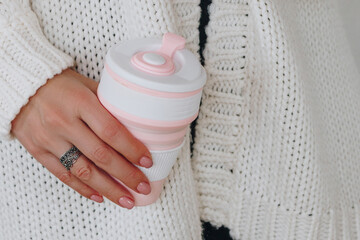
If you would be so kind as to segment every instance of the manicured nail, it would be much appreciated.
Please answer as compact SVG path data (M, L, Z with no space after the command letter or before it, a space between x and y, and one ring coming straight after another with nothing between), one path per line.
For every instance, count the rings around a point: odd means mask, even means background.
M103 201L103 197L98 195L92 195L90 198L90 199L99 203L102 203Z
M134 207L134 201L131 199L127 197L121 197L119 200L120 205L126 208L131 209Z
M151 188L149 184L145 182L141 182L137 187L137 190L141 193L146 195L150 193L151 192Z
M144 156L140 159L140 165L147 168L151 167L153 164L152 160L148 157Z

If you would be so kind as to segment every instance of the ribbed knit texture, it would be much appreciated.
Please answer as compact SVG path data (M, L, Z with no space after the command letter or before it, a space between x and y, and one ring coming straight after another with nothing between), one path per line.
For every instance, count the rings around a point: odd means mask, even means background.
M157 202L153 205L126 210L106 200L101 205L84 198L55 177L36 161L16 139L0 142L0 239L201 239L201 219L218 226L225 225L234 239L360 239L360 181L358 175L360 171L360 106L360 77L352 59L333 1L317 1L213 0L210 9L210 21L206 31L208 36L204 54L208 80L204 88L202 102L196 128L193 157L190 162L190 130L186 136L186 142ZM162 1L158 0L126 1L49 1L33 0L29 6L26 1L18 7L0 4L0 14L8 21L5 25L1 22L0 38L1 60L10 67L0 66L1 101L0 130L3 136L9 136L9 124L30 96L50 77L71 64L68 55L75 61L77 71L99 82L104 57L109 48L123 40L141 37L160 36L169 30L187 38L187 47L196 54L198 47L199 2L191 0ZM34 15L27 6L31 7L38 18L40 29L36 23Z
M21 5L14 1L4 2L0 0L0 81L1 85L0 90L0 137L9 140L14 138L9 134L11 127L11 122L19 112L21 107L27 103L29 98L34 95L37 89L47 82L46 80L61 72L64 69L73 65L73 59L62 52L50 44L42 33L36 16L27 3Z
M204 54L206 68L210 75L204 91L194 142L193 168L200 198L201 218L218 226L224 225L230 228L230 234L237 239L360 239L360 181L358 175L360 171L360 79L355 67L333 2L317 1L237 1L213 0L210 10L210 20L207 32L207 43Z

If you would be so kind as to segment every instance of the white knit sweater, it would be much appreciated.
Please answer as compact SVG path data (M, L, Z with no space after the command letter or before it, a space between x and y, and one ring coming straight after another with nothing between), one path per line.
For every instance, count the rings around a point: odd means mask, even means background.
M195 53L198 49L198 28L200 12L199 0L161 0L83 1L77 0L41 1L0 0L0 134L3 139L0 144L0 239L167 239L201 239L201 218L217 226L225 225L234 239L360 239L360 109L360 79L345 38L335 5L332 1L316 0L283 1L279 0L214 0L209 9L210 21L207 30L208 39L205 51L205 62L209 77L205 86L197 125L192 158L190 151L190 130L186 136L186 143L165 185L160 199L153 205L126 210L105 199L104 203L98 204L81 196L55 177L29 154L23 146L9 134L12 120L27 101L45 81L69 66L98 82L103 65L103 59L108 49L123 40L141 37L159 36L168 31L177 33L187 38L187 47Z

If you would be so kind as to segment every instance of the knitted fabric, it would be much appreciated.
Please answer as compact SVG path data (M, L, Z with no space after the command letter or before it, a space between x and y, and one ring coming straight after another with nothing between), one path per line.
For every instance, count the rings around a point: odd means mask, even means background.
M204 54L208 80L204 88L202 102L195 132L193 156L190 160L190 128L186 135L186 142L157 202L149 206L126 210L105 199L104 203L98 204L81 196L55 177L29 154L23 146L10 135L10 123L20 109L45 81L69 66L98 82L107 50L121 41L141 37L159 36L168 31L178 33L187 39L187 47L196 55L198 50L198 24L200 13L199 2L191 0L87 1L28 1L0 0L0 62L0 134L5 140L0 141L0 226L0 239L201 239L201 218L217 226L225 225L234 239L360 239L360 181L357 175L360 170L360 141L359 112L360 90L359 74L353 62L333 1L316 1L213 0L209 9L210 21L207 30L207 41Z
M13 139L9 132L11 128L11 122L19 112L21 107L27 103L29 98L35 94L36 90L46 82L46 80L61 72L65 68L73 64L73 59L51 45L42 33L36 16L25 2L23 6L14 1L10 1L7 3L0 1L0 31L1 35L0 44L0 80L1 84L0 93L0 136L8 140Z
M201 239L201 226L197 196L190 163L190 129L188 129L184 146L163 190L161 197L156 203L145 207L136 207L131 210L124 209L105 198L103 203L99 204L83 197L60 181L27 152L25 148L15 139L11 141L1 141L0 146L0 196L0 239L131 239L135 240L184 239ZM75 60L77 71L99 82L106 53L109 47L126 39L142 37L159 36L168 31L178 33L188 40L187 48L196 53L198 44L197 20L201 16L197 2L187 1L178 1L171 3L156 1L113 1L80 1L67 0L57 1L32 1L32 9L37 15L44 34L54 46L50 49L44 49L45 54L58 48ZM18 28L17 32L23 39L27 38L27 33L31 33L37 41L36 46L48 44L38 28L34 30L28 28L22 23L12 22L8 22ZM66 68L70 63L66 55L51 57L47 62L55 68ZM32 60L33 55L19 49L7 58L2 57L2 61L10 61L20 55L28 57L27 63L35 62L37 59ZM8 40L0 34L1 47L6 44L14 47L20 44L15 40ZM22 66L9 70L0 66L2 72L16 76ZM11 15L24 17L23 11L34 17L25 4L20 13L15 11ZM43 83L42 79L50 77L39 70L34 72L38 74L38 86ZM18 3L12 0L2 5L2 9L12 6ZM51 64L57 58L68 64ZM14 84L23 79L19 78L9 79ZM7 94L4 98L7 105L11 94ZM19 98L25 98L29 96L18 93ZM33 93L36 87L26 86L30 89ZM18 111L13 105L10 109L14 112ZM2 73L0 79L8 79ZM5 87L2 80L1 88ZM51 74L57 74L54 69ZM3 132L8 131L3 126ZM36 49L32 52L40 52Z
M226 1L214 0L210 10L210 19L205 56L206 68L211 75L204 90L194 145L193 170L199 192L202 218L215 224L228 226L235 239L360 239L360 182L357 176L360 170L360 136L359 119L360 81L350 53L333 3L321 1L251 1Z

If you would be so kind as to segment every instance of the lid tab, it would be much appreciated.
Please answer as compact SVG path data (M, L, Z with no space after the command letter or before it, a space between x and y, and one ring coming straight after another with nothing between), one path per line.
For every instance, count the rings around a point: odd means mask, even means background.
M171 58L173 58L174 53L178 50L180 50L184 48L185 46L185 39L182 37L173 33L165 33L162 40L162 45L159 51L165 54Z

